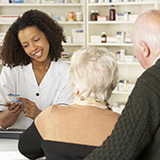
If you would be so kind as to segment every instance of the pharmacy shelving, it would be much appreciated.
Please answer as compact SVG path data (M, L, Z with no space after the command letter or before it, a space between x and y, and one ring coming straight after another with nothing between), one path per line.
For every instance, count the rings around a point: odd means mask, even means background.
M90 18L91 10L98 10L100 15L109 15L109 10L111 5L115 5L116 13L131 12L131 14L138 14L138 15L147 10L160 8L160 0L141 2L125 2L109 3L111 2L103 3L90 3L90 0L83 0L83 3L79 3L73 4L72 3L66 4L55 4L57 3L49 4L40 3L22 4L0 4L0 15L14 14L21 14L29 9L38 9L46 12L51 14L51 16L63 16L67 18L69 11L76 12L83 12L83 21L78 22L76 21L58 21L64 27L64 31L66 36L72 36L72 29L76 29L83 28L85 35L83 43L65 43L63 44L65 51L72 54L72 50L78 49L84 46L88 46L105 47L109 50L113 52L119 51L120 49L124 49L127 51L127 55L134 55L134 49L132 43L90 43L90 35L101 35L102 31L106 32L107 36L116 36L116 31L122 31L131 34L133 25L135 21L91 21ZM129 83L134 84L138 78L144 70L138 62L117 62L119 70L119 79L124 79L129 80ZM116 102L114 101L121 102L126 102L130 92L118 91L114 91L108 103ZM8 28L13 22L0 22L0 32L2 33L6 32ZM64 61L62 62L70 64L70 61Z
M91 21L90 17L91 13L91 10L95 10L99 11L99 15L105 16L109 17L109 11L111 4L112 6L113 4L117 14L118 13L131 12L131 14L136 15L138 15L142 13L147 10L153 9L157 9L158 7L158 2L157 0L153 1L141 2L121 2L113 3L109 2L103 3L90 3L90 0L87 0L86 9L87 16L86 19L86 30L87 36L86 38L87 42L87 46L105 47L109 50L113 52L116 52L122 50L120 49L125 49L127 55L134 55L134 48L132 43L91 43L90 38L91 40L90 36L101 36L102 32L106 32L106 36L112 37L116 37L116 32L119 31L127 33L131 35L133 26L135 20L129 21ZM135 81L136 83L138 77L142 74L144 70L141 66L139 62L116 62L118 63L119 73L119 80L126 80L131 84L135 84ZM109 101L110 105L114 102L126 102L131 92L125 91L121 91L115 90L117 91L113 91L113 93Z
M133 44L131 43L88 43L88 46L133 46Z
M72 37L72 29L83 29L85 33L85 20L86 22L85 15L85 1L84 1L81 3L38 3L11 3L5 4L1 3L0 6L0 15L19 15L23 14L26 10L33 9L38 9L50 14L52 18L53 17L61 16L63 17L67 20L65 21L58 21L58 23L59 23L63 26L65 35L71 37ZM70 57L73 53L73 50L76 50L86 45L86 41L84 36L84 41L81 43L65 43L64 46L64 51L70 54ZM68 12L74 12L75 19L76 17L76 12L82 12L83 20L81 21L68 21ZM5 33L9 27L13 22L11 21L0 21L0 33Z

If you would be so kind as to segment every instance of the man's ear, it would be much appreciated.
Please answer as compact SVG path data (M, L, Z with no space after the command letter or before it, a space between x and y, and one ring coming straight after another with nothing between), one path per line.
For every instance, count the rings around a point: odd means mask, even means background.
M140 49L143 54L143 56L147 58L148 57L150 56L150 49L146 43L142 41L140 43L141 46Z

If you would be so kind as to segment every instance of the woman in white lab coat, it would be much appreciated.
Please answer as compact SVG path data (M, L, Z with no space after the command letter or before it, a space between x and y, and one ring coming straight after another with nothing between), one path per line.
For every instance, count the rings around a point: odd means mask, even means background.
M65 37L63 34L63 28L55 21L50 18L46 13L36 10L28 10L21 16L11 25L6 34L4 40L1 52L1 56L4 67L3 68L0 77L0 103L6 105L0 108L0 126L3 128L11 127L16 128L26 129L37 116L43 110L47 107L54 104L70 104L72 101L72 90L70 82L70 75L69 77L70 66L59 61L59 59L63 50L62 41L65 41ZM20 94L19 100L23 102L22 104L16 103L18 102L13 103L7 102L6 95L11 93L12 94Z

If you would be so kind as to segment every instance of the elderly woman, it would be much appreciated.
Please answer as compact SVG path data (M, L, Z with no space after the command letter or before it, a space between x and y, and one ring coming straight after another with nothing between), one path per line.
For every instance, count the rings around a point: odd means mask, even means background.
M74 53L72 60L70 74L73 86L74 100L72 104L67 106L54 105L49 107L42 112L38 116L30 127L20 136L19 145L19 149L22 154L31 159L40 158L38 157L46 156L47 160L77 160L85 158L89 154L106 139L106 137L110 135L119 116L119 114L112 112L107 101L110 97L113 90L116 86L118 74L118 70L116 62L113 54L104 48L89 48L87 49L81 49Z

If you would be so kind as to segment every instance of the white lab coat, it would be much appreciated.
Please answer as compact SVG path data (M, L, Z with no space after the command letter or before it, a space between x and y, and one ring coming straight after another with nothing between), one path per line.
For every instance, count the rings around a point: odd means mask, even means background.
M57 62L52 61L50 66L40 85L38 86L32 67L32 66L31 62L29 65L21 67L22 66L18 66L11 69L7 67L3 67L0 77L0 103L4 103L8 101L6 100L5 96L9 93L18 94L20 94L21 97L26 98L36 103L37 107L42 110L51 105L61 103L65 103L69 104L72 102L73 94L70 80L70 76L69 72L70 70L70 66L66 64L59 61ZM25 129L32 123L32 119L23 116L22 112L17 121L12 128L21 128ZM6 107L1 107L0 110L3 111L7 109ZM39 96L36 96L38 92Z

